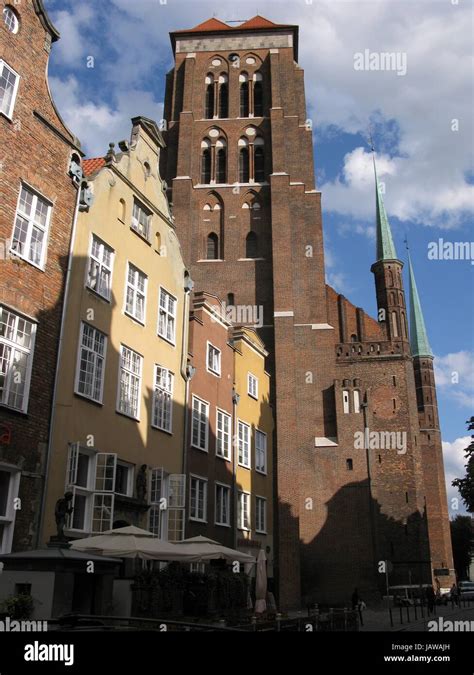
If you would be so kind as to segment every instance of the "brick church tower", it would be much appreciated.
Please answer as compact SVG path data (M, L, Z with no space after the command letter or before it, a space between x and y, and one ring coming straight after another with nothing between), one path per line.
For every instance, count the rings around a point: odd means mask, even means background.
M311 126L307 121L303 76L298 59L298 26L276 24L258 16L234 28L214 18L194 28L171 33L176 66L167 76L164 117L167 125L162 171L168 183L175 219L184 255L198 289L208 289L236 308L262 307L261 335L269 351L276 419L275 492L277 549L274 553L281 607L296 607L302 602L347 602L355 585L365 597L378 596L387 582L379 561L389 561L390 584L430 582L435 561L428 536L427 515L435 514L442 533L436 540L443 551L438 564L452 569L449 529L441 487L444 477L438 436L432 436L436 448L426 449L425 431L420 431L419 406L407 324L401 262L397 257L377 180L377 259L373 266L379 312L377 322L325 284L320 192L315 188ZM423 356L418 372L430 370L430 358ZM431 450L438 459L433 463L427 460ZM435 408L434 389L428 393Z

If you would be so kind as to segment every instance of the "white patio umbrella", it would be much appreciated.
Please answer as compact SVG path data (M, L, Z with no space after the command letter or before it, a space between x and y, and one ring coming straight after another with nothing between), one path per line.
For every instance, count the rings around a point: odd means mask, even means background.
M103 532L102 534L74 541L71 545L71 549L79 551L89 551L107 556L123 558L139 558L147 560L174 561L192 561L192 557L184 550L174 544L159 539L150 532L133 526L128 526Z
M224 559L230 562L255 563L255 557L225 546L216 541L200 535L176 543L176 546L193 557L192 562L203 562L215 559Z
M261 613L265 612L267 607L266 603L267 585L266 557L263 549L260 549L257 560L256 575L256 594L255 613Z

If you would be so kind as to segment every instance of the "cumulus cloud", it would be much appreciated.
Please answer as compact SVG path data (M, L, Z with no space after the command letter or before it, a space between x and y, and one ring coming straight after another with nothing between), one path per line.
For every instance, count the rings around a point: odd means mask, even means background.
M456 478L462 478L465 474L465 467L466 460L463 453L470 443L472 439L468 436L458 438L451 442L443 441L442 444L445 469L445 475L448 499L448 504L449 514L451 518L466 512L465 508L457 488L452 486L452 481Z
M444 356L437 356L434 361L436 383L440 393L449 396L449 398L456 401L459 405L468 409L472 412L474 409L474 353L467 351L461 351L454 353L450 353Z

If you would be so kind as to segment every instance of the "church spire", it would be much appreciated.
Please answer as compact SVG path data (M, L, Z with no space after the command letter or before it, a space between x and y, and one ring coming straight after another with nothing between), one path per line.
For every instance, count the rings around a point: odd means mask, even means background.
M421 305L411 260L410 254L408 253L409 266L410 298L410 340L412 356L424 356L429 357L433 356L429 343L424 321Z
M372 146L373 159L375 179L376 189L376 227L377 249L377 261L384 260L398 260L393 240L390 226L386 212L381 190L378 180L376 167L374 146Z

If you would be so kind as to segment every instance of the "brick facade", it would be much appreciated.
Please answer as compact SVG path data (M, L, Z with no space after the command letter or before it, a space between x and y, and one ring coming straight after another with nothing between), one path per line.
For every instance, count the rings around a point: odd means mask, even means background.
M7 5L13 10L19 22L18 32L9 32L2 18L0 25L0 57L20 78L13 110L10 115L0 114L0 237L3 254L1 262L0 305L36 323L36 334L31 375L30 394L26 413L7 405L0 405L0 421L2 425L2 442L0 446L0 465L17 475L21 471L18 494L22 507L12 512L11 498L15 496L10 490L8 508L16 518L13 540L3 549L23 550L36 546L49 435L50 418L67 262L76 202L77 190L68 174L72 153L79 157L78 142L62 122L51 99L46 72L51 45L59 36L46 15L41 0L27 0L19 3L0 2L0 16ZM44 264L39 267L9 253L21 185L25 185L50 203L51 212Z

